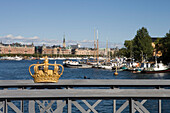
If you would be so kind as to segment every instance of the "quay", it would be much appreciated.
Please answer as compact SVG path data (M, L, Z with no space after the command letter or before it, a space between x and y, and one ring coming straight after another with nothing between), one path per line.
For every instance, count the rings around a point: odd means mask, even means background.
M109 110L110 112L117 113L125 112L125 110L131 113L139 112L140 113L151 113L148 109L144 104L149 100L157 100L158 107L157 107L156 111L160 113L162 112L162 105L164 104L162 100L166 100L170 99L170 90L167 88L170 88L170 80L158 80L132 79L134 80L126 79L117 80L105 79L82 79L78 79L74 80L70 79L71 80L61 80L57 83L35 83L31 80L0 80L0 113L9 113L13 112L20 113L26 112L31 113L38 113L36 112L45 113L60 113L64 112L70 113L75 112L73 108L74 107L79 111L77 112L88 113L92 112L97 113L101 111L95 110L96 106L100 106L100 103L105 100L112 100L112 109ZM121 106L116 104L120 100L125 100ZM89 108L85 109L80 103L83 103ZM87 100L89 100L97 100L92 104Z

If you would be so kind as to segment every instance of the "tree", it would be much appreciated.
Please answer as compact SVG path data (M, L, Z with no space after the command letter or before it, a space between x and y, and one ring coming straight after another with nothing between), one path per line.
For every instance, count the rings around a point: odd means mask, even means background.
M143 55L147 55L147 57L152 57L153 53L153 48L151 44L152 42L151 37L150 37L148 32L146 28L142 27L142 28L138 30L136 36L134 38L132 43L133 47L133 54L135 59L139 61L141 61L143 56L141 56L141 54Z
M120 51L117 53L119 56L126 56L127 58L127 49L126 48L122 48L118 50Z
M162 57L163 63L167 63L166 64L170 62L170 30L168 34L167 32L166 35L164 38L160 39L158 45L159 45L157 49L161 51L162 53Z
M127 57L132 57L132 40L125 40L124 45L126 47L126 51L124 51L125 53L123 54Z

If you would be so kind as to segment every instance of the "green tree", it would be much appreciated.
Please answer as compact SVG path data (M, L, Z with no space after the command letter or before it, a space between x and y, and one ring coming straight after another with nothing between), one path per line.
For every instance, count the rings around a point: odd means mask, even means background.
M124 48L123 50L124 54L123 52L124 56L129 57L133 57L131 56L132 54L132 40L125 40L124 45L126 48L126 52Z
M146 57L150 57L148 58L152 57L153 53L153 48L151 44L152 42L151 37L150 37L148 32L146 28L142 27L142 28L138 30L136 36L134 37L132 45L133 45L133 55L136 60L141 61L142 59L142 58L141 54L146 55L148 56Z
M123 48L119 49L119 50L117 54L122 57L122 56L126 56L127 58L127 49L126 48Z
M167 32L166 35L164 38L160 39L157 47L159 48L156 48L162 52L162 57L163 63L167 63L165 64L170 63L170 30L168 34Z

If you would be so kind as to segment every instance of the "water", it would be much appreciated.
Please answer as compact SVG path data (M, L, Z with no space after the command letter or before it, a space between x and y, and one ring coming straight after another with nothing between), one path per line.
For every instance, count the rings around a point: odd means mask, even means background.
M119 74L118 76L114 76L114 72L110 70L96 69L93 68L85 69L67 68L64 68L64 72L60 79L84 79L84 76L87 76L87 78L94 79L170 79L170 73L165 73L147 74L134 74L130 72L124 71L118 72ZM17 61L4 61L0 60L0 80L28 80L32 79L32 78L29 73L28 69L31 64L35 64L39 61L40 63L44 61L37 60L30 60L32 61L27 60ZM61 64L62 64L62 60L56 60L56 63ZM54 63L54 61L49 61L49 63Z
M84 79L84 76L87 76L87 78L92 79L170 79L170 73L166 73L148 74L134 74L130 72L124 71L118 72L119 74L118 76L114 76L114 72L110 70L96 69L92 68L88 69L84 69L68 68L64 68L64 72L60 79ZM30 75L28 69L31 64L35 64L37 61L41 62L40 63L44 61L36 60L32 60L32 61L27 60L24 60L20 61L0 61L0 80L28 80L33 79ZM96 110L100 113L111 113L112 111L112 101L108 100L104 100L106 101L102 101L96 108ZM153 113L157 112L158 108L158 105L157 100L149 100L143 105L152 113ZM169 100L161 100L163 101L162 108L163 108L162 111L163 112L165 113L170 112L169 104L170 104ZM122 101L118 101L117 104L118 108L121 105L123 100ZM62 64L62 60L56 60L57 65L58 64ZM74 107L73 107L73 111L77 112L75 113L80 112ZM83 104L80 102L82 106L85 106L86 111L87 109L87 107ZM127 109L123 111L125 112L128 112L128 106ZM54 61L49 61L49 63L54 63ZM94 101L91 102L92 103L94 103ZM90 103L90 100L88 102Z

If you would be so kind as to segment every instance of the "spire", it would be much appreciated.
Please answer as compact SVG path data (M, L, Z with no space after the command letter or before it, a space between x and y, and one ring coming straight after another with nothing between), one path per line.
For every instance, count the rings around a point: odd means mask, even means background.
M63 48L66 48L65 38L65 34L64 32L63 41Z
M31 45L33 48L34 44L33 41Z

